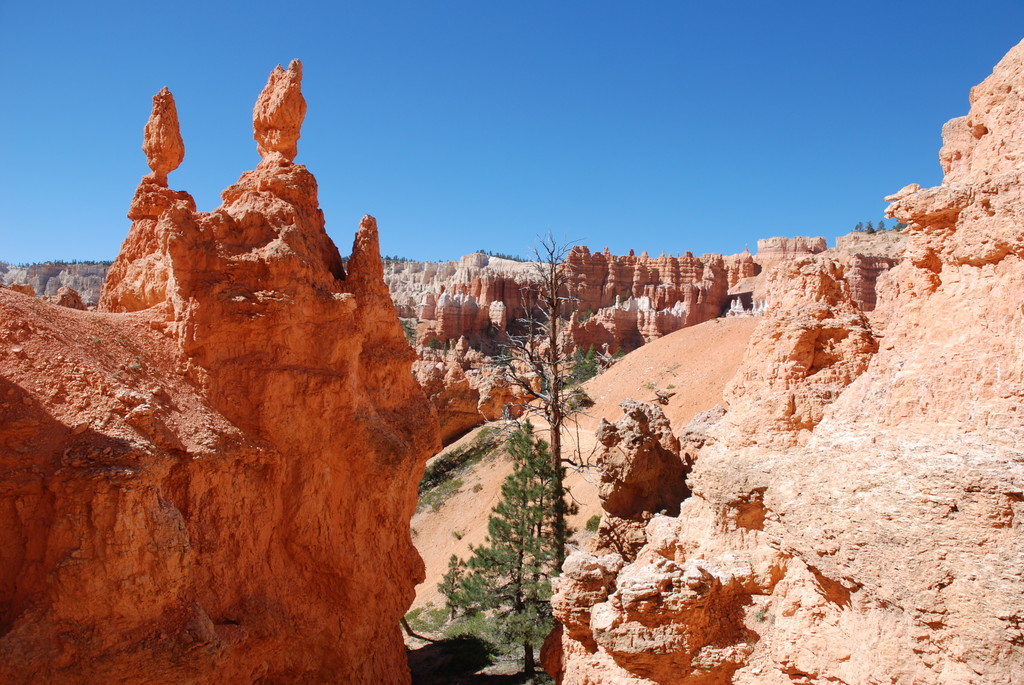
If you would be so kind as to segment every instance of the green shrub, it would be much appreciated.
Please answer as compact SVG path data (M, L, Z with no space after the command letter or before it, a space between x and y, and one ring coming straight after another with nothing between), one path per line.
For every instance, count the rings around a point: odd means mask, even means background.
M428 491L438 486L458 473L462 472L472 465L480 461L494 450L495 446L491 440L491 431L483 428L471 445L442 454L427 467L419 486L419 492L421 496Z
M421 511L429 507L432 511L436 511L453 495L459 491L463 484L462 480L457 478L453 478L443 482L424 493L420 495L417 508L417 512Z
M415 632L420 633L424 632L433 633L439 631L444 624L446 617L446 611L442 608L435 608L432 603L428 603L426 606L411 610L405 617L409 625Z
M600 524L601 516L597 514L595 514L586 521L585 527L587 531L594 532L598 530Z

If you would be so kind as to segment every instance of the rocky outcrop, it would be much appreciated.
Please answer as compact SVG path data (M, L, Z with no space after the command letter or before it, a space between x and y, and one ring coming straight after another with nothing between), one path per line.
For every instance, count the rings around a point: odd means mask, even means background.
M649 257L646 253L616 256L607 251L591 253L586 247L573 247L564 263L577 315L571 336L579 346L608 344L612 348L634 349L645 341L721 315L731 281L737 281L756 273L758 268L749 254L724 258L718 255ZM400 314L420 319L419 340L437 338L440 343L465 337L476 347L488 347L486 338L500 337L514 319L523 317L532 302L531 284L538 277L535 263L515 261L474 253L457 262L423 263L394 260L387 263L387 279Z
M746 248L743 252L735 255L731 255L724 257L724 262L728 277L728 283L731 291L739 286L747 279L757 276L761 271L761 267Z
M175 102L168 88L165 87L154 96L152 113L144 129L144 140L142 148L152 172L149 178L158 184L166 187L168 174L179 167L184 158L184 145L180 132Z
M567 627L546 655L564 683L978 683L1015 683L1024 669L1021 558L1024 553L1023 443L1024 353L1019 343L1024 325L1019 293L1024 291L1024 148L1020 112L1024 110L1024 42L1013 49L985 82L971 91L971 114L946 124L941 157L946 174L942 186L926 190L911 185L891 197L890 214L909 224L904 258L882 281L878 311L885 324L878 351L858 376L868 346L846 342L852 337L868 341L848 314L818 318L824 376L832 382L831 405L806 413L799 395L814 392L818 352L809 353L805 324L781 311L827 303L836 281L829 264L806 266L790 301L773 301L732 389L727 413L707 430L688 483L693 490L677 517L655 516L647 526L648 542L631 565L587 560L578 567L608 569L574 585L566 580L554 601ZM752 421L749 397L768 421Z
M460 338L451 349L444 350L421 346L417 348L417 360L413 365L414 376L437 411L442 441L446 444L483 422L501 419L506 415L518 416L519 412L514 405L528 401L520 393L516 393L490 358L469 346L466 338Z
M578 300L577 309L594 311L633 298L647 298L653 309L664 309L680 302L685 302L692 311L694 319L707 320L719 314L728 286L728 277L722 256L709 254L699 259L688 252L681 256L664 256L650 258L647 254L619 256L612 255L609 251L591 253L587 248L578 246L571 250L565 261L565 269L568 274L570 294Z
M631 562L647 539L644 532L647 523L655 512L678 516L680 503L690 494L685 481L690 465L681 459L679 440L673 435L668 421L658 407L627 399L621 406L625 416L615 424L602 420L594 434L599 446L596 461L600 474L599 495L604 512L599 529L597 551L604 553L614 552Z
M841 255L862 255L886 258L894 261L893 265L898 262L905 248L907 240L907 234L894 230L883 230L871 234L864 232L853 232L837 237L835 247L827 251L829 256L837 259Z
M843 264L843 279L849 284L851 298L863 312L872 312L875 308L877 282L881 275L897 263L906 238L898 232L883 231L874 234L854 233L838 237L836 247L828 249L825 239L821 237L812 238L800 237L793 238L775 237L758 241L758 253L747 262L742 254L726 258L729 263L740 266L743 270L730 271L729 315L761 315L767 304L767 276L773 268L797 262L812 256L821 255Z
M257 143L257 149L264 163L293 162L297 154L297 143L300 136L300 129L306 113L306 102L301 92L302 66L298 60L293 60L286 71L279 64L270 75L267 85L261 93L254 108L253 117L254 139Z
M81 310L87 309L79 294L74 290L66 286L61 286L55 296L45 298L61 306Z
M152 173L143 177L131 202L128 214L132 226L117 258L110 267L101 292L99 308L106 311L123 312L142 310L166 301L170 267L165 239L174 222L173 218L163 219L168 210L180 204L185 212L195 212L195 202L188 193L168 189L167 175L177 167L183 159L184 147L180 136L174 98L166 88L153 97L153 109L144 131L143 150Z
M435 336L440 342L466 337L477 340L494 324L494 331L504 331L509 319L524 316L527 293L522 292L535 278L536 266L532 263L473 253L456 262L418 262L402 260L386 260L385 277L399 313L405 317L415 317L424 322L419 338L426 341Z
M826 255L843 263L845 268L844 278L850 286L851 297L861 310L869 313L874 311L877 303L877 286L879 278L898 263L906 244L906 235L894 230L877 232L872 234L854 232L837 238L836 247L826 251Z
M11 284L6 287L14 292L34 298L36 295L34 288L32 286L24 284Z
M91 313L44 305L0 290L0 324L6 344L0 354L0 510L8 523L0 533L0 681L37 683L124 682L409 682L399 623L424 572L408 531L425 459L439 448L435 414L409 371L413 359L384 283L374 219L363 217L346 270L326 233L314 178L305 168L290 161L302 114L297 115L298 63L274 72L256 110L262 162L223 193L223 205L209 214L196 212L189 197L160 185L168 157L170 93L159 95L146 136L153 177L143 179L132 205L133 226L104 289L104 313Z
M80 262L76 263L48 262L18 266L0 262L0 282L7 285L20 284L31 286L34 292L40 296L55 297L63 286L77 291L85 304L94 306L98 303L102 286L111 262Z
M770 307L752 337L741 368L725 390L725 402L731 409L725 421L733 445L770 444L790 446L806 439L823 417L825 409L843 388L864 371L878 346L865 316L853 301L840 264L827 259L806 259L778 266L767 276L767 297Z

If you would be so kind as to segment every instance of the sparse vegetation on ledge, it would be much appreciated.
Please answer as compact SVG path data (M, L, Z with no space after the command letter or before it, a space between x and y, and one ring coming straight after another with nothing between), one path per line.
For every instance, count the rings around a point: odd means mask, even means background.
M443 453L428 465L419 486L419 497L417 512L429 507L435 511L463 486L463 482L458 476L493 452L496 447L492 431L485 427L478 434L471 445Z

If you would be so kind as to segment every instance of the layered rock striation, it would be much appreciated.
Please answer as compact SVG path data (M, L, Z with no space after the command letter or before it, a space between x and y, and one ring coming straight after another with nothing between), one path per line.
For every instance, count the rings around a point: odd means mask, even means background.
M685 432L699 448L688 482L693 491L676 516L653 516L646 529L648 541L631 564L618 555L570 557L553 604L565 630L550 639L545 661L563 683L1016 683L1024 669L1024 581L1019 571L1024 552L1024 421L1019 413L1024 400L1024 312L1019 295L1024 289L1024 42L1010 51L986 81L971 91L971 113L944 126L943 185L924 190L913 184L891 197L890 214L908 225L904 259L882 279L875 327L858 318L831 262L803 262L789 298L772 301L730 390L724 414Z
M35 305L27 298L0 290L4 346L0 358L0 508L8 525L0 533L0 681L40 683L121 682L409 682L399 623L424 572L408 531L424 462L440 445L435 414L409 370L413 360L384 281L374 219L362 218L347 269L325 231L313 175L292 161L302 113L299 63L274 71L253 113L262 162L224 192L221 208L201 214L187 194L167 189L166 176L182 158L170 92L158 93L143 145L153 173L143 179L131 205L132 228L106 282L100 314Z

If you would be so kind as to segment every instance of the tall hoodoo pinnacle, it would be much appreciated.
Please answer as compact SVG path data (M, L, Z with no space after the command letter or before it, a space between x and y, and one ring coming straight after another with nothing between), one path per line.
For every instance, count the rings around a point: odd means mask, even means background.
M301 93L302 65L298 59L291 61L287 70L278 65L270 74L267 84L259 96L253 112L254 138L257 142L258 151L264 161L277 160L292 162L297 154L297 142L300 136L300 130L306 111L306 103Z
M178 118L174 99L168 88L164 87L153 98L153 108L144 130L144 140L142 148L147 157L147 162L152 172L152 180L163 186L167 186L167 174L176 169L184 158L184 144L180 134Z

